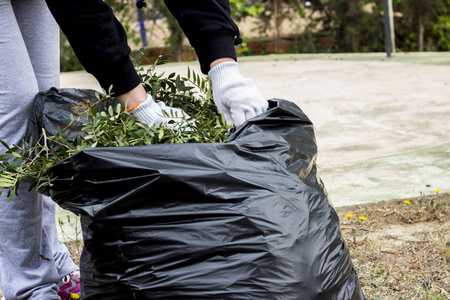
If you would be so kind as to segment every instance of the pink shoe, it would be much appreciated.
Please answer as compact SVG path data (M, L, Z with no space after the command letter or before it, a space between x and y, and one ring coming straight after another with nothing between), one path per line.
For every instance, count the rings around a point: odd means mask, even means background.
M58 294L61 298L62 300L79 299L80 295L81 288L80 281L80 274L79 270L75 270L62 278L60 281L59 286L59 290Z

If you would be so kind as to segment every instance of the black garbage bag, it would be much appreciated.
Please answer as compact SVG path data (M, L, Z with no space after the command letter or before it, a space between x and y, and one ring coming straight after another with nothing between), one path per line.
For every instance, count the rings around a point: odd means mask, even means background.
M221 144L170 144L129 147L87 149L54 166L52 170L57 177L49 192L56 203L80 216L83 230L84 246L81 263L83 299L360 299L364 299L348 248L341 235L338 217L317 174L316 162L317 150L312 123L296 105L286 100L274 99L269 101L270 109L265 113L250 120L229 136L229 142Z
M34 100L30 111L28 123L26 140L30 143L38 141L42 133L42 129L45 129L47 135L52 136L56 135L58 128L63 129L67 127L71 121L70 114L75 115L77 113L71 109L81 104L86 104L87 102L96 103L97 101L96 94L102 94L90 89L75 89L71 88L61 89L52 88L46 91L38 93ZM87 121L86 116L81 116L80 119L71 126L68 131L70 132L67 138L70 140L80 133L83 126Z

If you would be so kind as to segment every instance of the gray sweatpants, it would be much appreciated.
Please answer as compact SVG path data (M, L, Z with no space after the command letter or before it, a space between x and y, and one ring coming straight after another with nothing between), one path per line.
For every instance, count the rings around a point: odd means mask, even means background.
M0 138L9 144L20 143L25 133L29 108L35 95L40 91L59 86L59 28L47 8L44 0L0 0ZM57 284L61 278L77 268L70 258L67 248L58 238L55 219L55 205L53 201L34 192L28 192L28 187L23 184L17 197L7 204L6 194L0 197L0 286L7 300L22 299L45 300L59 299ZM6 150L0 144L0 154Z

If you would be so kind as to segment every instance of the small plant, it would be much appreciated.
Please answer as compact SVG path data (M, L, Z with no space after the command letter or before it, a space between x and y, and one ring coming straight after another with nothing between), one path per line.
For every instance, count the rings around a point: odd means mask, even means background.
M66 245L70 245L74 246L74 251L73 255L76 257L80 256L83 245L83 243L80 237L81 233L82 233L81 226L80 222L78 217L68 212L67 211L66 216L67 222L62 219L58 216L58 224L61 231L61 235ZM66 229L71 230L71 233L67 232Z
M444 258L446 262L450 263L450 241L445 240L445 236L442 236L438 242L437 249L438 253Z
M54 178L51 171L53 165L87 148L98 147L107 147L130 146L175 143L224 143L227 139L227 134L231 127L226 125L224 117L220 115L212 99L212 92L207 78L202 78L188 68L187 78L173 73L166 77L162 74L156 74L156 66L163 64L168 60L169 56L162 56L146 71L141 67L135 66L143 80L143 85L156 101L163 101L169 106L182 108L188 115L183 122L172 123L150 126L135 119L127 113L125 108L121 105L108 93L102 96L98 95L95 103L87 102L74 107L73 113L78 117L71 116L72 122L65 128L59 129L55 135L50 136L43 130L39 140L31 144L24 141L22 145L8 145L0 140L7 151L0 155L0 194L6 191L10 201L16 195L21 182L28 182L31 189L39 190L47 186L51 186ZM67 139L72 124L82 119L87 120L82 129L82 133L73 140ZM138 57L143 53L139 52Z
M411 200L404 200L398 204L401 206L399 215L403 222L412 224L413 223L421 222L426 221L433 219L437 220L441 222L445 220L445 219L448 214L448 203L449 193L443 193L439 190L435 190L435 194L427 195L421 192L419 197L415 201Z
M352 214L346 214L345 216L351 224L353 243L356 244L356 234L358 230L364 230L361 228L362 222L369 220L365 217L360 215L355 218L352 218L355 216ZM356 221L353 221L354 220Z
M402 217L404 222L408 223L412 223L417 217L420 217L420 212L416 213L412 210L412 205L414 205L414 202L412 202L409 200L404 200L403 203L405 205L402 205L402 212L401 217Z

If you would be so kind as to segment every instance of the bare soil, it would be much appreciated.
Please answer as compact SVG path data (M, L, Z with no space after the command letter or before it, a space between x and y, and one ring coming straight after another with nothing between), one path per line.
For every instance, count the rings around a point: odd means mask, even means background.
M342 236L346 241L350 249L353 262L359 277L362 288L367 299L372 300L385 299L389 300L410 299L422 299L439 300L450 299L450 193L437 193L436 194L405 200L407 199L348 207L340 207L336 209L341 221ZM74 260L78 263L82 244L66 243Z

